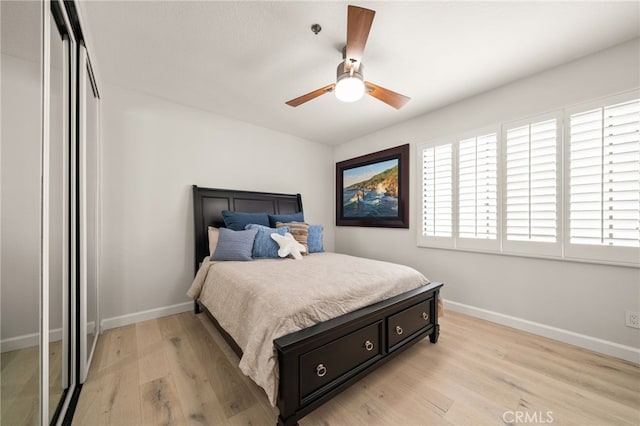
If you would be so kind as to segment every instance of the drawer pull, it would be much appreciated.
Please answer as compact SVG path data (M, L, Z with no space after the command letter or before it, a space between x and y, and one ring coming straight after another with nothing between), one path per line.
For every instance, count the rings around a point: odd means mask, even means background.
M322 377L326 374L327 370L326 367L322 364L318 364L318 365L316 368L316 373L318 377Z
M399 335L402 335L403 334L403 330L400 326L396 326L395 328L395 332Z
M429 318L429 315L425 312L422 313L422 317L426 322Z
M374 347L374 345L371 341L367 340L364 344L365 349L368 351L372 351Z

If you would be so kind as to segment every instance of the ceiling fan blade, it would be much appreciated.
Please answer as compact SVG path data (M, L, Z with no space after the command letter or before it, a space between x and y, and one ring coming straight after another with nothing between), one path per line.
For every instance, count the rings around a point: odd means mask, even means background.
M355 6L348 5L347 39L345 61L345 66L346 70L350 70L352 62L355 65L355 71L358 71L359 66L372 24L375 15L375 11Z
M377 85L370 82L366 81L365 86L367 89L366 93L383 102L397 109L402 108L411 98L408 97L395 92Z
M294 99L287 101L286 104L293 107L296 107L304 103L314 99L326 93L333 91L335 86L335 82L326 86L306 94Z

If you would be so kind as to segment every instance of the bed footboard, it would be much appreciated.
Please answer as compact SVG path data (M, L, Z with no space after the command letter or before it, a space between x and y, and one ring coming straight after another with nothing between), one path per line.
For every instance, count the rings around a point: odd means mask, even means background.
M308 328L273 340L278 354L280 378L277 404L280 411L278 425L296 425L298 420L364 376L428 335L431 342L436 344L439 334L437 302L442 283L432 282L430 284Z

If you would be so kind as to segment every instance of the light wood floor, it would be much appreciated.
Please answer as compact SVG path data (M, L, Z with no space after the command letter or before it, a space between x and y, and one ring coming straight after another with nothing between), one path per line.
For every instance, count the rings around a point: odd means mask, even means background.
M607 425L640 425L640 366L453 312L448 312L441 320L441 332L438 344L431 344L425 339L363 379L300 421L301 425L346 425L356 424L379 425L498 425L502 424ZM83 388L73 423L77 425L221 425L274 425L278 410L270 406L263 391L237 369L238 359L203 314L185 313L106 331L99 339L89 377Z
M0 354L0 425L34 425L39 423L39 345L9 352ZM49 418L51 419L62 396L62 351L61 340L49 343Z

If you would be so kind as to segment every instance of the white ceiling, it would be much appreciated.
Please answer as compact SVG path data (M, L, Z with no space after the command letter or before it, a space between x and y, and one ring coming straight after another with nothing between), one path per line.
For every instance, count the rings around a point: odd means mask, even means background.
M417 116L459 100L640 36L640 2L479 2L436 1L422 2L401 2L395 1L350 3L377 10L363 59L367 80L411 97L410 101L400 112L368 96L353 104L341 103L330 93L296 108L285 105L286 101L335 81L335 72L346 37L347 2L301 2L261 1L257 2L171 1L84 2L84 13L95 63L103 83L121 86L222 115L322 143L336 145ZM309 28L314 22L322 25L322 31L315 36Z

